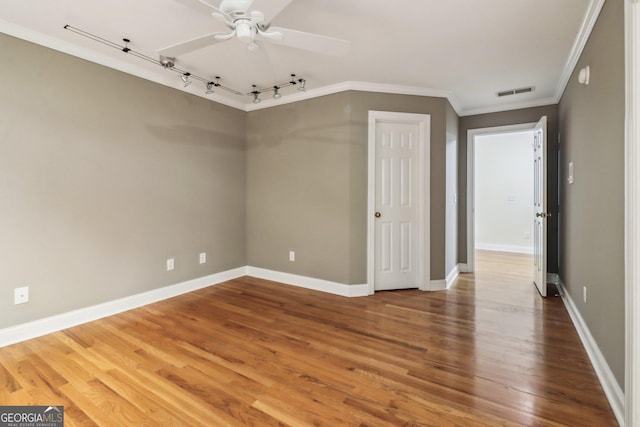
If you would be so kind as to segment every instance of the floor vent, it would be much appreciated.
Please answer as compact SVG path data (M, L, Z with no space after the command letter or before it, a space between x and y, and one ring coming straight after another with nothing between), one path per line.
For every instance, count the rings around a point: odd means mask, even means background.
M527 87L523 88L513 89L497 92L496 96L501 97L519 94L531 92L535 90L535 86L530 86L532 87Z

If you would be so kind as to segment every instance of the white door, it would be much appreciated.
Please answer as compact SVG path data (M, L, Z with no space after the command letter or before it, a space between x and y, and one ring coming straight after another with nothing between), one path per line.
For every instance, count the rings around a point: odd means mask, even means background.
M425 146L425 116L417 115L400 115L396 119L386 120L375 120L373 132L374 144L373 151L374 171L373 178L375 182L373 193L373 274L374 290L383 290L413 288L422 288L424 268L424 246L426 239L424 232L424 198L429 196L425 192L423 163Z
M547 272L547 256L546 252L547 242L547 222L546 218L550 215L547 212L547 171L546 160L547 138L547 124L546 115L540 119L534 130L534 242L534 282L541 295L547 297L547 284L546 280Z

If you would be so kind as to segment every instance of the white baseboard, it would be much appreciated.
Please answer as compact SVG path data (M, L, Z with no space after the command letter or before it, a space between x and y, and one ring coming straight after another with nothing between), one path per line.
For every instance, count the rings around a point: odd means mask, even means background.
M431 280L430 283L430 287L428 291L442 291L447 289L447 283L445 279L439 279L437 280Z
M0 330L0 348L6 346L55 332L102 318L120 313L146 305L227 281L246 275L246 267L241 267L234 269L214 274L142 293L60 314L3 329Z
M477 242L475 244L475 249L484 250L518 253L533 254L533 246L527 246L509 245L497 244Z
M451 271L450 271L445 280L446 282L446 289L449 289L453 283L460 273L459 265L455 265Z
M563 301L566 308L577 331L595 371L598 378L620 426L624 426L625 409L624 406L624 394L607 363L590 331L572 299L570 295L566 290L560 278L556 284L560 288Z
M354 285L349 285L341 283L328 281L294 274L281 272L255 267L248 266L246 269L246 274L253 277L274 281L286 284L347 297L356 297L369 295L368 285L364 284Z
M458 269L460 273L467 273L469 272L469 268L467 263L458 263Z

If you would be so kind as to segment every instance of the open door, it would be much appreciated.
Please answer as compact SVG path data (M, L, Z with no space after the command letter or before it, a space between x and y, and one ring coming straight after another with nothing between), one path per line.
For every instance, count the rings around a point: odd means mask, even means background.
M546 218L551 215L547 212L547 167L546 162L547 152L547 119L544 115L537 124L534 130L534 230L534 283L542 296L547 297L547 291L547 223Z

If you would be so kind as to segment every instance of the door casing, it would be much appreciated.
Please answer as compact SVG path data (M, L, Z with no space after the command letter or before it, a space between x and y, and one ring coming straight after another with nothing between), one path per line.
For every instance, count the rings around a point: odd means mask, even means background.
M418 288L425 291L430 290L430 115L426 114L391 112L370 110L368 118L368 197L367 220L367 277L368 293L371 295L375 293L375 197L376 169L375 165L376 155L376 123L381 122L394 122L419 124L420 130L418 139L420 156L418 179L418 232L419 236L418 243L418 256L419 260L418 273Z
M467 264L461 269L465 272L475 272L475 214L474 210L475 206L475 137L482 135L509 133L535 129L537 122L528 123L475 129L469 129L467 133L467 210L466 214L467 218Z

